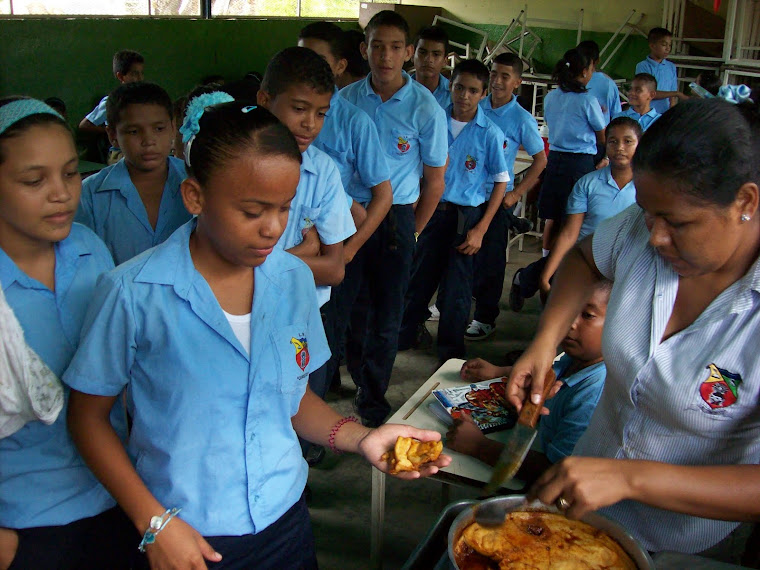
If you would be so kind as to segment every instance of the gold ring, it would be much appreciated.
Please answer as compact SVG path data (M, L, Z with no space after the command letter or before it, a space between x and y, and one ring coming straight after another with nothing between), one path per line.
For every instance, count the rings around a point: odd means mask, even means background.
M563 497L559 497L556 501L555 503L558 509L562 511L566 511L570 506L570 502L568 500Z

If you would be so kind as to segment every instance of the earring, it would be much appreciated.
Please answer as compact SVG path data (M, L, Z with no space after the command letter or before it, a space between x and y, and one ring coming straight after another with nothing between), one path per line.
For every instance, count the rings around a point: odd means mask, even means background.
M742 214L741 217L741 221L743 222L747 222L751 220L751 217L747 214Z

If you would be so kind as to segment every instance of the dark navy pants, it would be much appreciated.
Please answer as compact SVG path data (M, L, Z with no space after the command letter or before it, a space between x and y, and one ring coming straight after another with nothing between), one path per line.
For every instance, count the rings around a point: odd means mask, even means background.
M510 210L500 207L496 213L484 237L481 249L475 256L474 267L473 295L476 299L474 319L487 324L494 325L499 313L498 304L501 298L506 267L506 252L509 230L512 225L511 218L515 216ZM484 213L488 203L481 206L481 211Z
M412 205L394 205L378 228L348 265L343 283L334 289L332 299L336 339L346 336L345 351L349 372L360 391L356 403L358 412L363 419L378 423L386 418L391 408L385 397L396 356L399 331L414 249L415 218ZM331 378L339 364L339 351L333 351L326 378Z
M550 150L538 202L539 216L544 219L553 220L564 220L567 200L575 184L580 178L595 170L594 155L554 151Z
M465 357L464 335L469 319L473 282L473 256L461 254L455 248L463 242L467 233L482 217L481 207L458 206L450 203L442 203L433 215L418 240L413 264L410 284L406 297L405 310L399 340L401 345L411 344L415 337L418 326L429 317L428 303L440 282L440 289L436 304L440 314L438 328L437 351L439 360Z

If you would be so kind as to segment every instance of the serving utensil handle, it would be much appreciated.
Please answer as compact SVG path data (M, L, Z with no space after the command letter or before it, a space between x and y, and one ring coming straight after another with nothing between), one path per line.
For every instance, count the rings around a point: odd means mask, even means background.
M556 374L551 367L545 377L543 389L539 403L535 404L530 401L530 397L524 402L518 418L517 423L533 428L535 428L539 418L541 409L547 397L551 391L556 381Z

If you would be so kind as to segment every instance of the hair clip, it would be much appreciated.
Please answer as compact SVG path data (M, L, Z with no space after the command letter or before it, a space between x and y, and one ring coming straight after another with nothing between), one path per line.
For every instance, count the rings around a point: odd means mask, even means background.
M718 97L723 99L732 104L738 104L746 101L750 101L751 90L747 85L742 84L738 85L727 85L721 86L718 93Z
M248 106L244 107L241 109L242 113L247 113L257 108L256 104L252 106Z
M190 100L187 106L183 123L179 130L183 137L183 142L187 142L200 131L199 123L200 119L207 108L217 104L234 101L234 98L225 92L216 91L214 92L202 94Z

